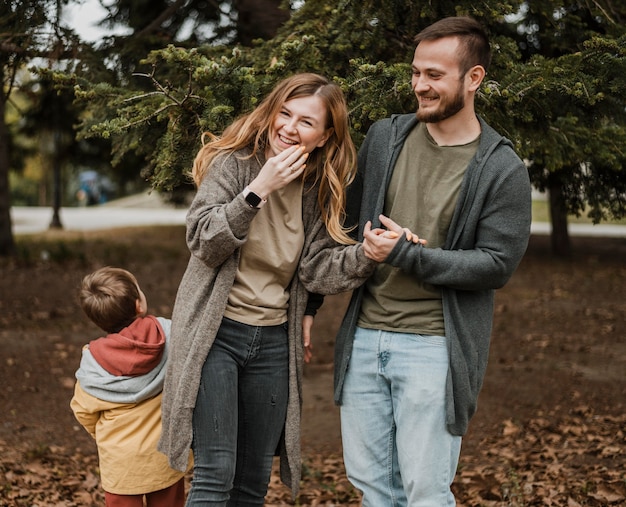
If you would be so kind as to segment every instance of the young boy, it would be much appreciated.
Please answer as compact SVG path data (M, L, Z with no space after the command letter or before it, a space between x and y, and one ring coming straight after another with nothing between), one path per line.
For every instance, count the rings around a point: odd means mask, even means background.
M108 334L91 342L83 348L81 363L76 373L77 383L70 405L77 419L94 438L97 444L102 485L107 507L143 507L144 495L148 507L182 507L184 503L184 474L169 467L166 456L156 450L156 446L161 434L161 401L169 334L171 326L171 320L148 315L146 298L133 275L124 269L104 267L85 277L79 295L82 309L89 318Z

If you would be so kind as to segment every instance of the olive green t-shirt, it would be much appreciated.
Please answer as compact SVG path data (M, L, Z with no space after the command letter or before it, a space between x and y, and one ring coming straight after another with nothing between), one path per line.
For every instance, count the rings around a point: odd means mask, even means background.
M466 168L478 148L479 138L465 145L455 146L438 146L430 135L424 123L419 123L407 138L395 166L385 197L384 214L403 227L407 227L421 238L428 240L427 248L438 248L444 245ZM369 328L428 335L445 336L441 291L438 287L423 283L414 276L388 264L380 263L366 284L358 325Z

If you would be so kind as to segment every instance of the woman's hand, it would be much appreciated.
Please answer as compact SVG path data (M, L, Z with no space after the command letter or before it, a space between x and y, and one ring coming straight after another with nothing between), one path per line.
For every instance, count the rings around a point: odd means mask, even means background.
M303 332L304 358L305 363L309 363L313 355L312 351L313 347L311 341L311 331L313 324L315 318L311 315L305 315L302 322Z
M302 174L306 166L305 164L308 154L304 152L304 146L299 145L295 145L268 159L257 176L249 185L250 190L265 199L272 191L282 188Z
M392 220L384 215L380 215L379 219L386 229L378 228L372 230L370 221L367 222L364 229L364 237L363 246L365 255L369 258L378 262L383 262L391 252L402 234L406 234L406 240L414 243L425 245L427 241L418 237L407 228L401 227Z
M379 219L382 225L386 227L386 237L392 238L396 238L402 235L403 231L406 235L406 240L414 243L427 244L427 240L423 239L420 239L418 235L413 233L406 227L402 227L386 216L381 214L379 215Z

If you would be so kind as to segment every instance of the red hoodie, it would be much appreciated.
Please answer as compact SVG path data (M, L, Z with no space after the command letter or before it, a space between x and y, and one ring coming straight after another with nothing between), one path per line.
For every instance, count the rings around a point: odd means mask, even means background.
M89 350L96 361L109 373L116 376L137 376L146 374L155 368L161 360L165 346L165 334L156 317L152 316L136 318L130 325L119 332L89 342Z

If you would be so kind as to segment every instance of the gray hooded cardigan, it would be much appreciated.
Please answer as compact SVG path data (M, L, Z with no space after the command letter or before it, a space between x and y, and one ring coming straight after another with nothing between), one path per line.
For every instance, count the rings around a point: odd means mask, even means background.
M439 286L442 291L445 331L449 346L449 366L446 395L447 427L451 434L463 435L475 410L487 363L492 326L495 289L502 287L510 278L525 252L530 235L531 213L531 189L527 169L512 148L512 144L479 118L482 131L479 146L465 173L445 244L442 248L427 248L405 241L399 241L385 261L426 283ZM404 114L379 121L372 126L359 152L357 179L349 189L348 212L360 240L366 221L371 220L374 227L380 227L378 216L382 213L386 191L394 166L407 135L417 124L416 114ZM335 402L340 404L344 378L349 365L355 329L363 293L362 285L353 295L337 337L335 352ZM320 247L307 262L327 271L327 279L350 277L350 265L337 262L338 252ZM310 279L309 290L325 293L325 284Z
M178 290L173 311L170 347L162 403L162 434L158 449L166 454L172 468L185 471L192 439L192 417L199 387L202 368L219 328L239 262L240 247L245 243L250 225L258 210L249 206L240 192L256 177L264 162L262 158L245 158L251 151L243 150L218 160L213 164L200 186L187 214L186 223L187 228L186 237L191 256ZM294 498L298 491L301 471L300 436L301 386L303 361L302 322L309 295L297 272L291 283L288 314L289 354L289 395L286 421L280 450L281 458L281 478L292 490ZM318 186L316 182L308 182L304 185L302 214L305 236L300 268L305 278L311 280L324 279L324 274L315 264L303 265L303 261L313 244L332 244L322 221L317 199ZM365 258L360 244L345 249L341 258L353 275L350 279L343 277L325 285L332 293L351 290L364 281L373 269L373 264Z

